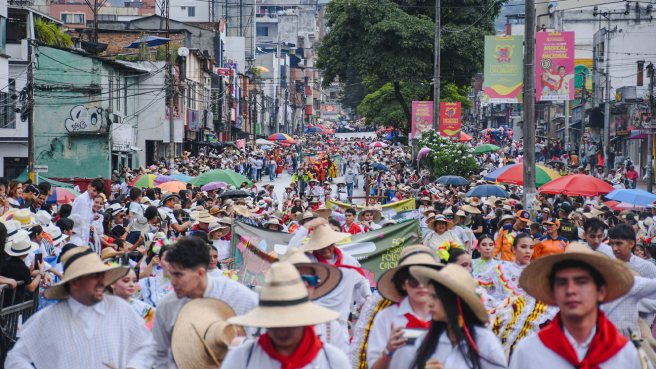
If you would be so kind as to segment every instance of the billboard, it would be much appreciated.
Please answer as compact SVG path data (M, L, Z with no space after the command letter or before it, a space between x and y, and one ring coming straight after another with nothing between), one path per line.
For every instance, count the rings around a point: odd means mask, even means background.
M461 125L461 102L440 102L440 135L449 138L453 140L460 139Z
M199 111L190 109L187 109L187 129L190 131L199 131L200 127L200 120Z
M536 32L536 101L555 101L574 100L574 80L575 70L574 47L575 41L574 32Z
M581 104L581 100L584 86L587 93L588 101L590 97L592 92L592 83L593 59L575 59L574 76L574 89L575 87L573 106Z
M419 138L422 132L432 127L433 117L433 101L412 101L412 117L411 138Z
M484 81L484 86L485 101L492 103L521 103L523 98L522 94L523 90L523 36L485 36Z

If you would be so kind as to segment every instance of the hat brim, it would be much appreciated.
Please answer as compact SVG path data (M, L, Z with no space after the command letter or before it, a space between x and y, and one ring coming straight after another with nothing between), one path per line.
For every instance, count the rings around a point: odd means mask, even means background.
M487 325L489 317L488 313L479 296L475 292L468 289L460 282L441 272L435 269L422 266L415 266L410 269L412 276L425 286L428 286L431 280L432 280L445 287L460 297L462 301L468 305L482 325Z
M312 300L316 300L328 294L341 282L342 274L339 268L330 265L319 263L295 263L294 265L302 275L301 270L307 269L311 268L319 279L320 283L314 290L312 294Z
M450 230L454 228L455 228L455 224L451 221L450 220L436 219L438 220L434 219L433 220L429 222L428 227L430 229L434 231L435 231L435 223L438 221L446 222L447 224L447 229Z
M599 272L606 282L607 295L603 302L608 302L616 299L627 293L633 285L633 277L629 269L621 262L616 259L612 259L602 254L569 252L557 254L548 255L531 262L521 274L519 282L523 289L530 295L538 300L550 305L557 306L550 283L550 278L553 267L560 262L568 260L576 260L587 264Z
M173 330L171 341L171 347L174 360L177 366L181 368L198 368L209 369L216 368L216 365L206 350L196 331L197 328L199 334L204 335L212 324L218 321L224 321L235 315L234 311L224 302L213 298L202 298L198 299L193 299L183 306L178 315ZM235 336L240 335L245 335L243 328L235 325ZM226 357L216 357L220 362Z
M319 215L319 216L323 218L327 218L332 214L332 210L330 209L321 209L316 211Z
M365 212L369 212L369 211L373 212L373 220L376 224L377 223L381 220L382 220L382 214L380 211L373 209L367 209L366 211L364 210L359 213L361 214L358 214L358 218L361 222L362 221L362 217Z
M6 246L4 251L10 256L14 256L17 257L29 254L37 250L41 247L37 243L30 241L30 247L21 252L16 252L12 251L11 247L11 243L7 242Z
M338 232L333 232L329 235L319 240L312 240L312 237L304 244L300 247L300 251L309 252L320 250L343 241L352 236L350 233Z
M232 317L228 319L228 323L244 326L252 327L273 328L299 327L310 326L328 322L340 318L340 313L321 306L308 301L300 304L280 307L264 307L260 306L244 315Z
M401 269L410 267L411 266L422 266L432 268L438 270L445 266L444 264L438 263L432 264L421 262L417 262L417 260L425 260L418 254L414 261L412 257L408 258L408 264L400 265L387 271L382 274L377 283L377 288L380 294L385 298L396 303L400 302L405 297L400 293L399 293L393 281L395 276Z
M58 283L47 288L44 292L44 297L51 300L64 299L69 298L69 292L66 290L65 285L72 280L78 278L88 275L98 273L105 273L105 286L110 285L125 276L129 271L129 267L125 266L108 266L103 264L103 267L96 268L93 270L88 270L81 273L77 273L69 275L65 274L63 279Z

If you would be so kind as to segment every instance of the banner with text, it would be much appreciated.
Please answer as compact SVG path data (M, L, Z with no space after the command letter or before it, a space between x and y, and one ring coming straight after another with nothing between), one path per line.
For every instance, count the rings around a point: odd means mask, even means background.
M416 210L416 203L415 198L412 198L389 204L382 205L383 212L382 210L383 215L391 214L401 212L412 210ZM351 204L335 201L328 200L326 206L330 209L332 205L336 205L342 213L348 208L350 208ZM357 206L359 212L361 210L366 206Z
M432 127L433 123L433 101L412 101L412 127L411 138L419 138L424 131Z
M455 140L460 139L461 127L461 102L440 102L440 135Z
M363 270L372 287L376 286L375 282L383 272L397 266L400 253L404 246L421 243L419 221L415 219L410 221L361 234L354 235L337 244L338 248L352 256L360 262ZM237 221L232 227L232 247L235 269L228 273L232 278L245 285L252 286L259 286L263 285L264 276L270 268L272 263L287 252L287 246L293 235L286 233L271 231L245 224Z
M485 36L485 50L484 65L485 69L484 78L484 86L485 101L492 103L521 103L523 99L523 36Z
M575 66L574 51L575 41L574 32L536 32L536 101L561 101L574 99L574 80Z

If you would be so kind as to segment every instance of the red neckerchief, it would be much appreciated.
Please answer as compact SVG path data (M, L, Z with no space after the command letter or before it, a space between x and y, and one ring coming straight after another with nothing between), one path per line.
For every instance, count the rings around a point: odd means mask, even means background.
M407 325L406 323L406 328L414 328L425 329L429 329L431 325L431 321L427 322L419 319L413 315L409 313L407 313L404 315L408 321Z
M356 267L350 265L342 264L342 255L343 257L341 250L336 247L335 247L334 251L337 255L337 259L335 263L331 264L316 251L313 252L313 255L317 258L317 262L335 266L336 267L342 267L351 269L355 270L363 276L365 276L365 275L361 268Z
M258 343L263 350L270 358L280 362L281 364L281 369L299 369L305 367L313 361L323 346L323 344L316 335L312 326L305 326L303 337L296 350L289 356L283 355L276 351L269 337L266 333L259 336Z
M357 234L361 232L361 229L357 224L353 223L348 227L350 228L346 228L347 223L345 223L342 225L342 229L345 233L349 233L353 235Z
M226 235L220 238L222 240L230 240L231 238L231 232L229 231Z
M619 333L616 327L605 316L603 312L598 310L597 331L589 347L587 354L584 359L580 363L574 349L566 337L563 330L560 319L560 313L558 313L551 323L540 331L538 335L542 343L547 347L563 358L576 368L581 369L598 369L600 364L605 362L618 353L627 343L628 339Z

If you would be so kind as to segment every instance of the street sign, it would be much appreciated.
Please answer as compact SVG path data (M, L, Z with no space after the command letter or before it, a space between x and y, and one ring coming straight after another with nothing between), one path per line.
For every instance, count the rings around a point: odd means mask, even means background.
M48 172L48 165L34 165L34 171L38 173L43 173Z
M582 137L583 141L587 141L586 142L590 140L591 138L591 134L588 132L584 132L586 133L583 133Z

